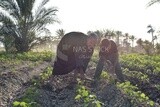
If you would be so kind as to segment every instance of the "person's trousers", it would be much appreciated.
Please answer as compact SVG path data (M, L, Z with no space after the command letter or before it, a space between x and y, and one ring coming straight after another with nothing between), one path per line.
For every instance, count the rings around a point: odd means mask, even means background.
M118 60L118 56L116 60L115 58L117 57L112 56L107 58L100 57L100 58L97 65L94 77L94 79L99 79L103 69L104 66L108 61L112 64L108 64L108 68L109 70L111 66L112 67L114 68L110 70L112 70L113 71L108 71L114 73L115 73L118 79L122 81L123 83L124 79L122 72L121 66Z

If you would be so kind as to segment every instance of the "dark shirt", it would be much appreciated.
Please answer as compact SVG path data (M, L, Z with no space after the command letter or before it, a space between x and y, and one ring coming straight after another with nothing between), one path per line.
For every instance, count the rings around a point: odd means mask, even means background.
M77 68L81 68L85 71L89 61L93 53L93 48L88 48L86 42L87 44L87 40L88 36L80 32L71 32L65 35L64 36L59 43L57 49L57 58L55 62L54 67L53 74L56 75L61 75L66 74Z
M104 39L101 41L100 48L99 57L105 60L105 61L108 60L114 65L117 63L118 59L118 50L116 44L113 40Z

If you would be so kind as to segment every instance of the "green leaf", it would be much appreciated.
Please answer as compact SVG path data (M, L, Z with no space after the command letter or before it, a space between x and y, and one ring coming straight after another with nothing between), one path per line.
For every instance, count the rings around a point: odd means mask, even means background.
M143 98L145 98L145 94L143 92L140 96Z
M89 95L89 98L96 98L96 96L94 95Z
M22 107L27 107L27 103L23 102L21 102L20 105Z
M101 103L98 101L96 101L96 107L101 107Z
M14 102L13 103L13 107L15 107L19 106L20 102L16 101Z
M89 95L88 91L84 90L82 94L84 96L88 96Z
M82 96L78 94L75 98L75 100L79 100Z
M154 102L152 101L149 102L150 106L154 106Z

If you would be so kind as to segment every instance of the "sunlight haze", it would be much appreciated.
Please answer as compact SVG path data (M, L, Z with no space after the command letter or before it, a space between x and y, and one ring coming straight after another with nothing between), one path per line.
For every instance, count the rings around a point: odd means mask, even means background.
M146 33L148 29L147 28L147 27L150 23L156 31L160 28L160 15L159 11L160 7L160 4L156 4L150 7L147 7L147 3L151 0L50 0L49 6L53 6L57 7L59 11L57 14L58 17L61 22L60 26L57 24L49 26L49 27L54 35L57 29L63 29L67 32L74 31L80 31L85 33L90 30L95 30L110 29L122 31L123 35L125 33L130 33L128 34L133 35L138 38L147 39L151 39L151 34Z

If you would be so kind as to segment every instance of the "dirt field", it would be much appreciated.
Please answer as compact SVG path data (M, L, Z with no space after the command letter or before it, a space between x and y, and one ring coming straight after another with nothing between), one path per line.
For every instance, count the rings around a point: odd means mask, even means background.
M127 55L121 60L123 72L125 76L126 83L121 83L117 82L110 78L105 69L100 80L96 84L91 80L89 80L93 77L97 63L97 56L93 56L88 66L86 73L86 77L90 79L84 80L82 85L83 89L82 93L77 93L77 90L79 90L80 84L73 81L74 77L72 72L69 74L61 76L55 76L51 83L49 78L52 70L51 64L52 66L51 58L53 58L53 55L49 53L27 53L23 54L17 54L15 59L14 55L8 55L0 54L0 107L19 107L15 104L23 104L27 107L85 107L83 106L90 107L159 107L160 102L160 88L159 90L160 76L157 74L148 72L144 72L149 69L141 66L139 64L135 66L136 63L132 60L134 64L130 66L128 62ZM82 96L85 92L86 97L83 96L79 101L75 99L78 94ZM96 96L92 99L88 96ZM101 106L97 106L97 105L99 101ZM149 61L151 64L152 62L150 59ZM94 106L90 105L94 103ZM157 72L156 70L153 71ZM140 68L137 67L140 66Z

